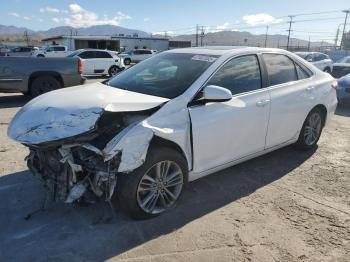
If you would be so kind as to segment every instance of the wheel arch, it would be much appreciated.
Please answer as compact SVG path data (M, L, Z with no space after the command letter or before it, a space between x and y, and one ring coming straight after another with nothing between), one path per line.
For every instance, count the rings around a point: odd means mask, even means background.
M61 85L61 87L64 87L64 82L62 76L58 73L54 71L36 71L38 72L34 72L29 76L28 81L28 90L30 90L33 82L36 78L44 76L50 76L55 78Z
M181 147L176 143L172 141L162 138L158 136L154 135L150 142L149 147L149 148L156 147L169 147L175 150L181 154L183 156L187 163L187 168L189 169L190 160L187 158L185 153Z

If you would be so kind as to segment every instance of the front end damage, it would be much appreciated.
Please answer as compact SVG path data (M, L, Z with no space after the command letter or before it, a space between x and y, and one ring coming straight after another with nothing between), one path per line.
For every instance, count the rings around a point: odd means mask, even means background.
M116 140L121 136L134 127L159 108L141 112L132 112L116 113L104 112L98 122L94 130L75 137L70 137L57 141L47 142L34 146L28 145L30 152L26 159L28 167L34 175L42 181L49 195L51 200L59 202L72 203L76 201L81 201L92 203L99 199L110 200L115 190L117 182L117 177L121 160L122 151L115 152L113 155L104 153L104 149L108 142Z
M95 84L49 92L32 100L19 111L10 123L8 130L8 136L28 147L30 152L27 158L28 166L32 173L41 179L53 200L69 203L83 200L89 202L94 202L98 199L110 200L116 188L118 175L130 173L144 163L152 138L159 137L172 142L179 146L187 160L190 170L192 166L192 160L190 134L190 122L189 113L185 105L172 100L123 90L99 84Z

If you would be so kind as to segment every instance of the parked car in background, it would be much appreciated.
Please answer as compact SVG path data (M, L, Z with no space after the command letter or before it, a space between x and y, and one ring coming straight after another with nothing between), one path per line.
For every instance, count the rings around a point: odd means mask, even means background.
M32 47L18 47L11 49L8 53L7 51L5 56L9 56L24 57L29 57L33 51L38 50L38 48Z
M107 75L112 76L122 71L125 67L122 59L118 57L116 52L107 50L91 49L80 49L72 53L67 57L78 57L83 60L83 75Z
M309 62L313 64L318 68L323 71L329 73L331 73L333 68L333 62L328 55L322 53L316 52L296 52L296 54L304 59Z
M29 94L34 97L46 92L61 88L83 84L85 79L81 76L82 68L82 64L80 60L75 58L46 58L40 59L29 57L2 57L0 60L0 92L21 92L24 94Z
M157 52L153 50L143 49L132 50L134 51L125 52L118 55L122 58L123 58L124 62L125 65L129 65L132 63L137 63L146 59L150 57L156 53Z
M337 106L336 83L332 76L319 70L299 57L285 50L242 47L207 47L199 48L175 49L158 54L124 71L103 83L97 83L50 92L25 105L9 124L8 134L11 138L29 147L28 165L31 171L42 178L47 188L52 189L54 200L68 202L104 199L109 201L114 193L118 196L121 208L136 219L153 217L172 208L181 194L186 183L236 164L294 143L304 151L315 148L324 126L332 116Z
M337 96L338 100L340 104L350 104L350 74L349 74L345 76L344 76L339 79L338 78Z
M336 78L339 78L348 74L350 74L350 56L348 56L341 59L335 63L333 65L332 76Z
M59 45L51 45L49 46L44 46L43 48L36 50L34 50L31 54L32 57L39 57L37 58L44 57L65 57L69 54L68 51L67 46Z

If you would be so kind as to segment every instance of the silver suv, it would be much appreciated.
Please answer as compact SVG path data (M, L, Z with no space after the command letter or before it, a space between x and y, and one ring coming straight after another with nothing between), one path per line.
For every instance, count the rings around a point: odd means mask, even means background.
M329 73L331 73L333 69L333 62L329 56L325 54L317 52L296 52L296 54L304 59L309 62L310 62L318 68L323 71Z
M154 50L142 49L139 49L135 50L119 54L119 56L123 58L124 59L124 63L125 65L129 65L132 63L136 63L144 60L148 58L156 53Z

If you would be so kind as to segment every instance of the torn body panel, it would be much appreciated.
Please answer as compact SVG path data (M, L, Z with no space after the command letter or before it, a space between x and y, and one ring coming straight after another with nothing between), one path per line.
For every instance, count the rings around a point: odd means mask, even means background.
M124 134L120 133L107 144L103 151L105 156L105 161L113 158L116 154L121 153L121 162L118 171L127 173L132 171L143 164L146 158L147 151L151 140L153 136L157 136L175 143L181 148L187 160L189 169L192 170L192 157L190 131L190 121L188 109L176 110L169 114L167 107L169 103L163 107L161 111L167 113L163 114L159 111L138 124L130 128L130 131Z
M128 104L121 105L113 102L108 98L106 103L102 103L99 99L93 104L88 95L81 102L77 97L74 101L66 102L72 98L61 97L59 92L52 92L45 94L45 102L39 98L35 99L22 108L12 121L8 131L10 137L24 144L30 148L30 153L28 157L28 166L33 173L41 178L54 200L69 203L83 199L89 202L94 201L98 198L110 199L114 192L117 182L117 176L121 173L127 173L131 172L143 164L146 158L148 149L153 138L159 137L173 142L180 147L188 162L188 167L192 169L192 160L190 134L190 120L187 108L171 100L139 94L108 87L103 91L90 88L95 91L100 98L102 93L106 96L111 95L109 89L116 90L115 95L120 97L127 96ZM48 101L53 99L51 95L63 103ZM106 87L101 85L101 89Z

